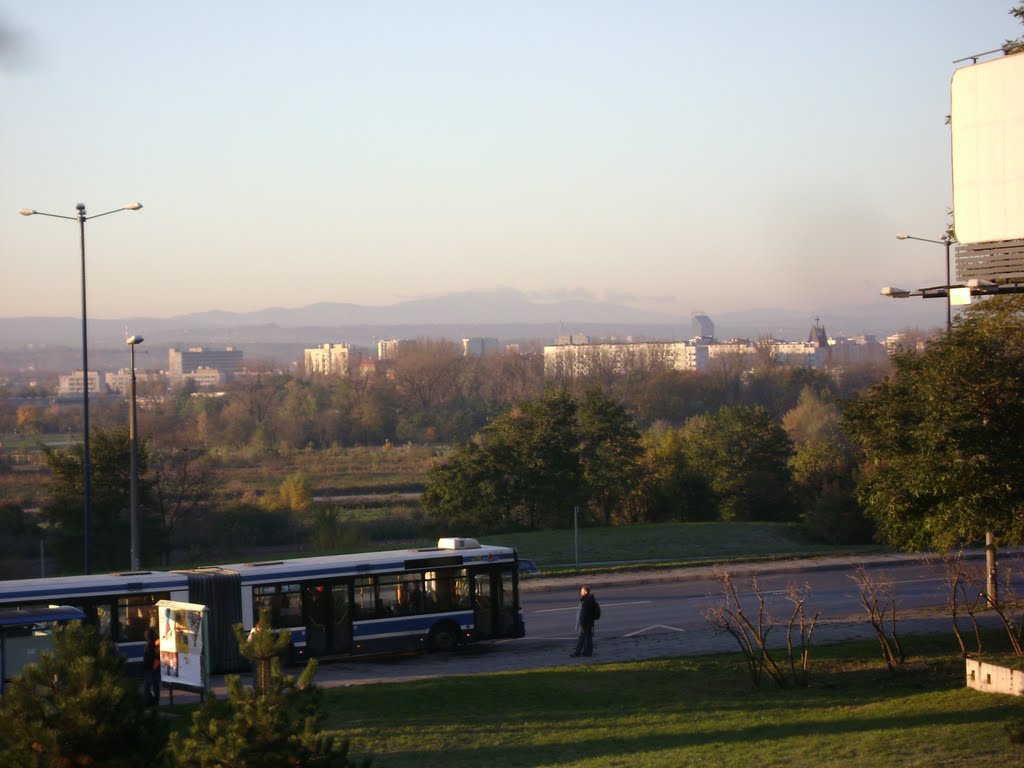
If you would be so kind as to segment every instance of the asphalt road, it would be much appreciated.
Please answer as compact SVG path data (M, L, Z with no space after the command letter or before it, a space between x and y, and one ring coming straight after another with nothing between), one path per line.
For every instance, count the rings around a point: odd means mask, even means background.
M603 607L595 638L595 657L571 660L568 655L574 643L579 581L574 579L529 579L521 582L526 638L477 644L451 654L410 655L377 659L357 658L322 662L315 681L325 687L414 680L440 676L514 671L583 663L588 664L737 651L735 639L711 627L703 614L722 595L722 588L709 567L592 577L588 582ZM746 564L730 568L746 611L757 606L750 579L755 576L775 619L787 622L793 608L786 596L790 584L808 586L807 617L821 611L812 644L822 644L875 637L851 576L862 564L876 581L892 582L899 616L898 627L901 635L951 631L940 565L902 556L878 556ZM999 562L1004 571L1019 575L1024 559L1021 553L1004 553ZM984 561L980 552L970 553L970 565L981 573ZM225 695L223 677L212 681L215 695ZM774 634L774 643L785 643L781 627ZM174 700L190 700L194 696L178 691ZM1017 591L1024 593L1024 580L1015 577Z

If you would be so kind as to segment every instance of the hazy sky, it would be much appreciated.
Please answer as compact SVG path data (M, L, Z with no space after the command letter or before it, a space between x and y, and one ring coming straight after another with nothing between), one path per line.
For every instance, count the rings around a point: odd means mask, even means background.
M379 304L458 291L510 287L541 297L592 295L678 314L778 305L828 317L829 309L878 303L881 285L916 287L944 282L941 246L895 240L898 231L936 239L943 234L951 201L948 115L953 60L993 49L1024 31L1008 14L1011 0L801 0L711 2L636 0L218 2L0 1L0 316L79 315L81 294L76 223L16 214L23 207L73 216L80 201L94 214L137 200L145 205L86 224L89 314L93 317L165 316L214 308L241 311L328 301Z

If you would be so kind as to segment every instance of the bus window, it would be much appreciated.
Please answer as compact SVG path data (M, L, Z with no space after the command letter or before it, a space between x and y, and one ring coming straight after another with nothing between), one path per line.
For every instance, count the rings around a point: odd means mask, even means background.
M425 592L432 604L432 609L439 612L469 609L470 605L470 584L466 569L452 569L425 573Z
M378 618L394 615L398 615L403 612L402 601L402 586L399 574L388 574L377 577L378 603Z
M98 635L103 639L112 640L112 614L111 605L106 603L96 603L94 604L82 605L81 608L87 617L87 622L95 627Z
M144 631L150 627L156 628L158 623L156 602L167 597L151 594L119 597L117 607L120 642L140 641L144 639Z
M372 577L358 577L354 583L354 597L355 619L370 619L378 617L375 591Z
M401 613L408 615L417 615L425 612L424 597L422 585L422 578L420 574L408 573L400 575L399 592Z
M301 595L301 587L297 584L283 584L279 585L261 585L253 587L254 622L258 620L260 609L269 608L271 612L271 623L274 628L283 628L303 626Z

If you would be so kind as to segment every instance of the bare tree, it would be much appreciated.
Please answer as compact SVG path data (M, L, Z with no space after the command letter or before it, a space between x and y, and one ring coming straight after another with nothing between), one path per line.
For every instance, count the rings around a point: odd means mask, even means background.
M187 447L173 449L149 460L152 477L152 498L162 524L165 544L164 561L168 563L172 544L172 536L184 522L196 516L198 512L212 497L214 485L211 468L201 451Z
M893 582L884 576L874 577L862 566L858 566L854 575L850 577L857 586L860 599L868 613L869 619L879 641L883 658L891 674L895 675L907 658L901 645L897 632L897 609Z
M723 593L719 601L705 610L704 617L715 628L729 634L736 640L744 657L754 687L759 687L763 674L767 674L779 687L806 686L809 672L810 643L820 612L808 618L806 611L806 602L810 591L808 586L789 585L786 596L793 604L793 610L787 625L786 644L790 673L789 679L773 657L767 646L769 634L776 624L767 607L767 595L761 588L756 576L751 578L752 595L757 605L756 613L753 617L745 612L731 574L727 571L715 569L715 575L722 584ZM794 629L798 632L799 653L794 649L793 638Z

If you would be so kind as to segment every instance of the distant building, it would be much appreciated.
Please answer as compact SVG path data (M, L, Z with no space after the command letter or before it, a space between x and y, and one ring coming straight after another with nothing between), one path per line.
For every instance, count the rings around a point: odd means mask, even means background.
M182 383L189 381L193 382L197 387L206 388L221 386L225 383L227 377L220 369L201 367L199 369L183 374L181 379Z
M68 375L63 375L59 376L58 387L58 396L80 395L83 394L85 384L83 374L81 370L77 370ZM99 394L105 392L105 388L97 371L89 371L88 378L88 391L93 394Z
M319 347L310 349L305 349L303 361L306 376L318 375L347 377L350 371L352 351L350 345L346 343L325 343Z
M630 370L649 368L658 365L677 370L701 370L706 367L708 358L706 346L695 345L688 342L637 342L631 343L563 344L544 346L544 371L546 376L581 376L600 370L616 373L623 373Z
M195 377L189 377L188 374L196 373L202 369L219 371L222 375L222 381L231 379L241 368L243 360L243 351L228 347L223 350L211 350L200 347L192 347L183 351L173 348L169 349L168 356L169 360L168 375L172 386L181 385L188 377L195 381ZM205 373L199 378L208 378L209 374Z
M707 339L713 339L715 335L715 328L714 324L710 318L705 312L698 310L692 314L692 330L695 337Z
M403 339L391 339L389 340L382 340L377 342L377 356L379 360L395 360L401 352L414 342Z
M499 343L497 338L489 338L478 337L474 338L462 338L462 354L464 357L479 356L499 351Z
M131 374L130 369L121 369L115 373L105 373L105 382L108 389L119 393L126 397L130 394ZM163 378L160 374L153 372L136 370L136 385L158 381Z

